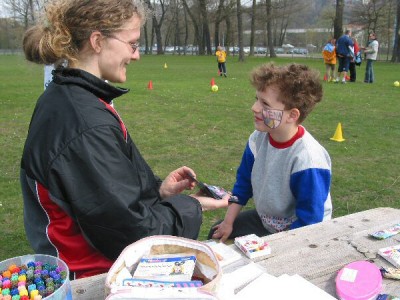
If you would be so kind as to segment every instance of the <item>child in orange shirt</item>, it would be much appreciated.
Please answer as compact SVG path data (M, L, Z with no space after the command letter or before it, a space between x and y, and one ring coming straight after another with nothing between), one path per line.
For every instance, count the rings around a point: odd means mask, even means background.
M325 82L326 81L332 82L336 76L335 72L336 60L336 46L335 48L336 40L331 38L325 46L322 52L322 57L323 57L326 68L326 72L324 78Z

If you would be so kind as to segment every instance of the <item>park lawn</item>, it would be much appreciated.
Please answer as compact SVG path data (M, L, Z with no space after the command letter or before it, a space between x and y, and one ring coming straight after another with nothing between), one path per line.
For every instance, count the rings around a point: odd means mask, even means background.
M115 101L115 106L125 123L133 139L155 173L164 178L169 172L183 165L192 167L202 181L231 189L235 179L235 173L248 137L254 129L251 108L256 93L249 83L249 72L256 66L272 59L264 57L246 58L245 62L238 62L237 57L229 57L227 62L228 78L219 78L215 56L143 56L140 61L131 64L128 68L128 81L121 86L131 88L131 92ZM400 88L393 87L393 82L400 79L399 65L379 61L375 64L376 84L366 84L362 82L365 69L365 62L358 70L358 82L344 85L324 83L324 98L303 124L328 151L331 157L333 174L331 190L335 217L381 206L400 208L400 186L399 181L400 141ZM43 67L26 62L21 55L0 55L0 102L2 109L0 115L2 125L0 129L1 164L0 181L0 261L7 258L32 252L24 234L22 196L19 184L20 158L30 119L36 100L43 89ZM324 66L321 59L291 58L274 58L274 62L281 64L294 62L306 64L320 71L323 79ZM199 240L205 240L210 224L224 216L225 209L205 213ZM330 141L340 121L345 142ZM218 92L212 93L209 85L213 77L219 88ZM147 88L150 79L153 85L152 91ZM254 207L251 200L248 207Z

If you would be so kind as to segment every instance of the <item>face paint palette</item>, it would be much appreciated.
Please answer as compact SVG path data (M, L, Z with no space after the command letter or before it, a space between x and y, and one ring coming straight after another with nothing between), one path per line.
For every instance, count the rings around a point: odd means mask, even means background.
M376 265L367 261L356 261L347 265L340 270L336 278L336 292L340 300L364 300L375 299L382 289L382 276L380 270Z

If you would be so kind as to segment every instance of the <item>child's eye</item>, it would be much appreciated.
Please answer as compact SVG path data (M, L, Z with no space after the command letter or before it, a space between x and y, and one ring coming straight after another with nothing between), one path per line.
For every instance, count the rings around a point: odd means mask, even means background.
M268 103L261 101L260 100L256 95L255 97L255 101L260 101L264 108L269 109L270 109L270 107Z

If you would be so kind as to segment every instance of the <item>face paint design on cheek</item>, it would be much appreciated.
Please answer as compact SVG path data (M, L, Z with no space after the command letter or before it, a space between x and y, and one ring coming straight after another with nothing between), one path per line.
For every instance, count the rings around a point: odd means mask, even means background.
M278 127L281 123L281 122L283 115L283 110L273 109L263 109L263 112L264 124L268 127L272 129L274 129Z

